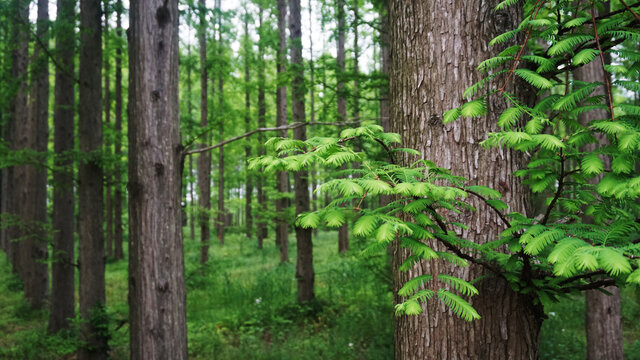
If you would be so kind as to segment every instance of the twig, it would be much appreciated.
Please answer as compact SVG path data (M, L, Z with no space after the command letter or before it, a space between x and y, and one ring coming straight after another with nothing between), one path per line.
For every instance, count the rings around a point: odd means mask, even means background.
M359 124L359 122L297 122L291 124L277 127L259 128L231 138L220 142L214 145L192 150L183 151L183 156L190 155L205 152L221 147L227 144L247 137L260 132L277 131L285 130L294 129L304 126L329 125L330 126L348 126L352 125Z
M596 271L584 274L574 276L567 279L559 283L560 287L571 283L578 280L592 277L593 276L600 275L604 275L607 273L603 270L600 270Z
M567 293L574 291L578 291L591 290L609 286L613 286L617 284L616 283L614 279L602 279L604 280L599 280L592 283L590 283L582 285L570 287L568 287L561 289L562 292Z
M599 20L607 18L611 16L616 15L626 10L630 11L635 17L640 23L640 20L637 14L631 10L631 7L635 7L640 6L640 2L637 2L631 5L630 6L625 3L624 0L620 0L620 1L626 8L627 9L622 9L608 13L609 14L602 15L597 17L596 20Z
M513 74L518 64L528 41L532 27L530 24L527 29L527 33L526 34L525 39L515 59L512 67L509 71L507 78L502 86L497 92L504 93L505 89ZM542 0L539 6L538 6L532 19L534 21L537 16L539 11L546 1L547 0ZM536 1L536 5L537 5L540 0Z
M565 172L564 163L565 157L561 150L560 155L560 173L558 179L558 188L556 192L554 197L548 207L544 217L541 222L542 225L546 225L546 224L549 219L552 210L554 206L561 194L563 190L564 181L565 177L564 172Z
M613 107L613 103L610 84L609 81L609 77L607 76L607 72L605 68L605 61L603 52L601 47L597 29L594 10L594 5L592 0L590 3L590 7L592 22L594 29L594 34L598 50L600 51L599 56L600 54L601 65L603 72L603 76L608 98L608 103L611 117L611 121L615 121L615 117Z
M500 212L496 207L489 203L487 199L478 193L461 187L455 187L477 197L481 200L488 206L496 212L496 213L505 224L507 227L511 227L510 223L507 219L505 215Z

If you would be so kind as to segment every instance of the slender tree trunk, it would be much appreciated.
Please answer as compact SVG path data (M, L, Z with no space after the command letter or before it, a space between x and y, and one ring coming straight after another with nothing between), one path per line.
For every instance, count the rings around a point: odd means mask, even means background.
M265 40L261 38L258 45L259 50L258 97L258 127L266 127L266 113L265 90L265 75L264 44ZM267 208L267 203L266 192L264 188L264 177L258 177L257 189L260 212L258 226L258 248L262 249L264 240L268 235L267 216L266 218ZM260 132L258 135L258 155L261 156L265 154L264 141L264 133ZM263 8L261 5L259 12L259 20L260 30L263 26Z
M123 167L121 161L121 146L123 137L122 132L123 108L122 79L122 47L119 43L116 49L115 66L115 138L114 151L116 158L114 173L114 184L115 188L113 201L114 213L114 255L115 259L123 259L123 203L122 180ZM116 12L117 16L116 21L116 34L118 38L122 38L122 24L121 20L123 9L122 0L117 0L116 7Z
M278 18L279 40L279 47L277 55L277 91L276 95L277 117L277 126L283 126L288 124L287 111L287 90L285 82L285 78L287 59L287 42L286 38L287 20L287 0L277 0ZM276 179L276 184L279 194L276 203L276 211L277 215L276 224L276 244L280 249L280 258L281 262L289 262L288 250L289 244L289 226L286 211L289 206L289 200L284 195L289 192L289 174L285 171L277 172ZM280 136L287 137L287 130L282 130Z
M251 46L249 35L249 14L247 9L245 7L244 26L244 46L244 64L245 86L245 131L247 132L251 131L250 94L250 68ZM246 177L245 200L245 208L246 226L245 233L247 238L251 238L253 231L252 199L253 195L253 177L248 167L249 161L251 157L251 145L248 141L245 146L245 165L247 174Z
M55 164L60 170L53 173L53 212L52 221L53 237L52 260L52 275L50 309L49 325L48 329L50 333L55 333L61 330L71 330L71 319L75 318L74 233L74 213L75 207L73 173L73 157L71 153L74 148L74 80L75 66L74 61L75 45L75 12L76 0L57 0L57 16L56 49L58 66L56 69L54 95L54 138Z
M585 328L587 343L587 359L592 360L600 359L615 360L624 359L623 337L621 317L621 308L620 289L612 286L604 289L612 294L607 295L597 290L589 290L585 292L586 301L585 316ZM579 68L573 72L574 80L581 81L604 81L604 77L609 75L603 71L599 58L586 65ZM578 121L586 126L593 120L609 118L607 110L596 110L583 113L578 116ZM600 145L592 144L585 145L584 152L593 152L596 148L607 144L606 136L596 136ZM610 157L603 157L604 168L611 168ZM592 95L605 95L604 87L599 87ZM585 216L583 223L592 223L594 219ZM598 177L592 181L595 185L602 177ZM606 61L610 62L607 55Z
M10 150L23 150L26 146L26 131L25 127L28 123L27 84L28 52L29 43L28 32L25 28L28 24L28 1L22 0L14 0L10 3L11 9L10 13L16 18L11 30L10 40L11 48L11 78L13 79L12 88L15 92L10 102L9 118L6 125L7 135L5 139ZM10 166L4 172L6 183L3 214L10 217L14 220L22 220L20 204L24 204L23 198L28 190L25 186L25 166ZM9 243L9 258L13 269L24 282L24 269L21 263L21 255L25 246L23 241L12 241L22 236L19 226L11 226L6 229L5 235Z
M187 358L186 318L183 252L180 195L183 157L179 129L178 80L178 23L179 13L177 0L140 0L131 2L130 19L130 60L129 145L130 242L129 267L130 329L131 359L179 360Z
M224 241L226 221L226 213L224 204L225 198L224 171L225 173L224 151L224 147L219 147L219 161L218 168L219 172L218 187L218 208L217 231L218 240L221 246L224 245ZM219 107L217 112L218 122L218 133L220 140L224 140L224 82L222 70L218 70L218 105ZM218 56L222 57L222 25L221 4L221 0L216 0L216 8L218 11L218 29L217 52Z
M289 26L291 45L292 99L293 122L305 122L304 91L304 72L302 55L301 28L301 17L300 0L289 0L290 15L289 20ZM297 298L299 303L307 302L314 299L314 285L313 250L311 230L296 226L297 256L296 275L298 282L298 293ZM308 171L303 171L294 172L296 215L309 211ZM294 139L301 140L306 140L306 127L302 126L294 130Z
M102 162L99 155L102 145L102 126L101 111L102 107L101 70L102 51L101 24L102 9L100 0L80 0L80 30L79 93L79 148L83 157L79 165L79 185L78 192L79 214L79 296L81 317L87 321L82 327L81 338L86 344L78 353L80 359L106 359L108 347L106 334L103 328L104 324L100 313L104 311L105 299L105 250L103 226L104 213L103 194L103 175Z
M344 81L345 73L345 19L344 0L337 0L338 33L337 56L337 100L337 106L338 120L343 122L346 121L346 108L345 85ZM349 247L348 233L349 227L348 223L346 222L338 228L338 251L341 253L348 251ZM347 168L343 165L343 169Z
M206 264L209 258L210 229L209 216L211 208L211 156L210 152L205 152L198 155L197 181L199 190L198 203L198 209L200 225L201 250L200 263L202 265ZM200 25L198 30L198 34L200 55L200 84L201 88L200 99L200 123L203 132L208 130L208 113L207 92L208 80L207 78L208 68L207 64L206 33L207 26L206 21L206 4L205 0L199 0L199 9ZM211 138L207 134L206 139Z
M353 24L354 37L353 48L353 73L354 79L353 86L354 116L354 120L358 121L360 117L359 90L359 58L360 54L359 49L359 38L358 27L360 19L359 10L358 0L353 0L354 23Z
M389 39L389 27L388 4L388 0L383 0L380 15L380 51L381 73L383 77L385 77L386 84L380 88L380 124L386 132L391 131L391 128L389 118L389 96L388 79L390 62Z
M46 263L48 251L44 226L46 222L47 178L46 170L32 166L25 166L26 177L22 180L28 192L21 194L19 207L23 209L23 218L27 223L25 238L23 242L25 279L25 296L33 308L42 308L48 295L49 286L48 267ZM34 46L33 59L31 73L32 77L30 107L27 128L27 148L43 153L47 151L48 137L49 82L48 58L45 53L48 49L48 24L49 20L48 9L48 1L38 0L37 5L37 29L38 45Z
M525 212L528 192L511 174L526 164L520 153L504 149L501 153L478 146L488 132L497 131L496 116L506 107L500 98L489 100L490 115L481 119L467 119L443 126L442 115L446 109L461 105L463 90L480 77L474 65L500 50L486 47L487 42L496 35L518 25L521 16L515 7L504 13L495 14L494 8L498 1L483 2L476 0L441 3L416 0L391 0L390 5L390 41L392 56L390 80L391 128L402 135L403 146L420 150L425 159L436 161L438 165L451 170L453 174L468 178L472 184L480 184L501 190L512 211ZM534 304L533 297L515 293L507 282L474 265L462 269L441 261L420 262L407 273L396 270L408 255L408 251L396 245L394 249L394 294L407 280L423 274L450 274L467 280L489 275L475 284L481 294L472 299L472 304L483 318L469 323L456 317L438 300L429 300L420 316L400 316L395 318L395 359L537 359L538 340L543 310ZM452 220L475 225L461 234L466 240L481 243L497 238L504 227L499 218L484 205L474 199L470 201L478 212L467 211ZM406 155L402 162L406 165L417 159ZM444 250L438 243L429 243L435 250ZM523 91L519 85L508 90L517 93ZM490 21L499 15L502 21Z
M108 130L111 125L111 108L110 85L110 68L111 64L109 50L108 22L110 17L109 4L109 0L103 0L105 17L103 31L106 36L103 36L105 53L103 54L104 70L104 105L104 128ZM106 229L105 233L106 237L106 255L110 257L114 257L114 248L113 244L114 232L113 194L112 177L113 173L112 169L107 168L105 176L106 185L105 196L105 206ZM105 145L106 153L111 153L111 142L108 136Z
M187 110L189 122L189 135L192 136L193 132L193 117L192 94L192 64L190 61L187 67ZM188 188L191 203L190 207L194 210L197 206L195 201L194 190L194 182L191 180L193 176L193 155L188 157L189 166L188 170L189 176ZM193 242L195 239L195 215L193 210L189 212L190 237ZM188 56L191 56L191 46L187 44L187 52Z
M313 10L312 1L310 0L308 2L309 26L309 57L310 79L310 116L311 122L315 122L315 69L313 53ZM311 197L312 211L317 211L317 194L316 190L318 181L317 176L317 170L315 165L310 171L311 175ZM319 228L315 227L312 232L313 236L317 236Z

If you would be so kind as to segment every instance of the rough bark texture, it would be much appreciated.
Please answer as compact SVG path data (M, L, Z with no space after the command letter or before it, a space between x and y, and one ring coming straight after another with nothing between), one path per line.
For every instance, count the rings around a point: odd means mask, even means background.
M622 330L620 289L616 287L607 287L606 290L612 294L610 296L596 290L585 291L586 302L585 315L585 328L587 343L587 359L591 360L602 359L615 360L624 359L623 336ZM574 71L574 79L581 81L597 81L604 82L604 72L598 56L594 61ZM579 122L585 125L594 120L610 118L610 114L605 110L596 110L580 114L578 118ZM599 145L589 144L585 147L584 152L593 152L597 147L606 146L607 142L606 136L598 135ZM611 157L603 157L604 169L609 169L611 165ZM605 95L605 90L602 85L590 95ZM584 223L593 222L592 217L583 219ZM593 183L598 183L601 177L593 179Z
M509 174L525 165L523 159L515 152L483 148L478 145L488 132L497 130L496 117L505 106L499 96L489 101L491 115L480 119L462 120L446 125L442 125L442 115L446 109L461 105L461 94L466 87L478 80L480 75L475 69L478 63L498 50L488 48L487 42L496 35L519 24L520 15L515 9L507 13L493 11L497 1L484 2L477 0L466 1L436 2L393 0L390 4L390 41L392 56L390 79L391 130L402 134L403 146L420 150L424 158L435 161L438 165L451 170L453 174L468 178L471 184L480 184L500 190L513 211L525 212L528 195L523 186ZM489 276L475 284L481 294L473 298L472 304L483 318L472 322L467 322L456 317L439 300L432 300L423 306L424 312L418 316L401 316L395 318L395 359L537 359L538 339L542 311L534 306L531 298L513 292L508 283L477 266L459 268L438 260L419 264L407 272L394 271L394 294L408 280L422 274L451 274L469 280L484 275ZM451 220L467 224L471 228L461 233L466 239L480 243L495 239L504 227L498 217L483 204L471 198L470 203L477 208L477 212L465 212ZM393 252L395 270L407 257L408 251L396 246ZM416 159L403 158L404 165ZM436 250L443 250L438 244L431 243Z
M180 197L182 161L179 127L178 82L178 0L139 0L131 3L130 18L130 78L129 135L130 251L129 286L131 359L187 359L186 319L183 252Z
M80 0L80 22L79 99L79 148L82 153L83 158L79 165L79 181L78 193L79 215L79 296L81 317L89 321L82 326L81 337L87 344L78 351L79 359L106 359L108 349L106 334L101 327L105 325L96 317L105 305L105 250L103 226L104 213L103 192L103 172L101 159L98 154L102 145L102 124L101 113L102 105L101 70L102 55L101 24L102 11L100 0Z
M250 68L251 46L249 35L249 21L250 17L247 9L245 7L244 26L244 69L245 91L245 132L251 131L251 103ZM253 176L248 167L251 156L251 143L247 141L245 148L246 183L245 192L245 213L246 223L245 234L247 238L251 238L253 231L252 199L253 197Z
M287 0L277 0L278 18L279 40L279 49L277 55L277 68L278 84L276 96L277 117L276 122L277 126L288 125L287 114L287 89L284 80L284 75L286 71L287 55L287 42L286 38L287 20ZM276 244L280 249L280 256L281 262L289 262L289 257L288 252L289 242L288 238L289 234L289 226L287 218L286 210L289 206L289 200L285 197L285 193L289 192L289 176L286 171L282 171L276 174L276 184L279 195L276 201L276 211L277 215L276 224ZM287 137L287 130L282 130L280 137Z
M292 96L292 114L294 122L305 122L305 110L304 99L305 93L304 84L301 33L301 17L300 0L289 0L289 8L290 12L289 23L291 46ZM314 286L313 249L311 233L311 229L305 229L299 226L295 226L297 246L297 253L296 276L298 284L298 291L297 298L300 303L314 300ZM309 211L308 171L299 171L294 173L295 202L296 206L296 215ZM293 130L295 140L306 140L306 127L302 126Z
M338 121L346 121L347 117L346 112L346 104L345 83L344 81L345 75L345 19L344 0L338 0L337 3L338 31L337 52L337 97L337 109ZM338 228L338 251L341 253L348 251L349 247L349 241L348 237L349 227L347 222L346 222Z
M50 303L49 332L54 333L64 329L70 329L70 319L74 318L75 312L74 243L74 211L75 207L73 173L73 158L70 154L74 147L74 67L74 48L75 10L76 0L57 0L57 24L59 31L56 32L57 62L59 67L56 67L54 95L54 139L55 163L60 170L53 173L53 212L52 219L53 237L51 298Z
M115 188L113 201L114 213L114 255L115 259L123 259L123 202L122 179L123 167L120 161L121 157L121 148L123 136L122 132L123 108L122 79L122 46L118 45L116 49L115 69L115 138L114 151L116 158L114 173L114 184ZM116 34L118 38L122 37L122 25L121 20L123 9L122 0L118 0L116 4Z
M201 247L200 263L204 264L208 261L209 255L210 231L209 215L211 208L211 152L199 153L197 167L198 201ZM207 131L208 125L208 117L207 88L208 84L207 74L208 70L206 54L207 54L206 45L206 19L205 15L206 7L205 0L199 0L199 17L200 22L198 31L198 35L200 55L200 84L201 88L200 99L200 124L203 131ZM211 136L205 136L207 140Z

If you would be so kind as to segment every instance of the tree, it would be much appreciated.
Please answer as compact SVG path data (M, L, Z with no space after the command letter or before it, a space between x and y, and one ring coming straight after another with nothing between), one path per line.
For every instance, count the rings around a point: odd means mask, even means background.
M251 131L251 117L250 108L251 110L250 73L251 43L249 36L249 26L250 16L247 8L247 4L245 2L244 7L245 14L243 18L244 22L244 69L245 91L245 131L247 132ZM249 159L251 158L251 143L247 142L245 146L245 166L247 169L245 193L245 208L246 228L245 233L247 238L251 238L253 230L252 199L253 197L253 177L248 168Z
M211 155L208 151L198 156L198 169L197 178L199 192L198 200L200 228L201 246L201 253L200 262L202 266L208 261L210 236L209 214L211 209ZM206 20L206 5L204 0L199 0L199 5L198 10L200 23L198 30L198 37L200 53L200 85L201 89L200 102L200 123L203 132L208 133L208 110L207 89L208 79L207 75L208 71L207 57L206 36L207 29ZM207 134L206 139L211 138Z
M54 150L56 155L54 163L59 170L53 173L53 208L52 223L53 235L51 296L49 326L49 332L54 333L64 329L70 329L71 321L75 314L74 220L75 206L74 192L73 161L72 153L74 146L74 112L75 105L74 92L75 82L74 75L75 71L74 56L75 48L74 44L75 16L76 0L58 0L57 5L56 29L57 65L55 76L54 103Z
M224 239L226 223L225 198L225 165L224 146L219 147L218 174L218 206L217 229L217 235L220 245L224 245ZM218 109L217 114L218 130L218 134L221 140L224 139L224 75L221 64L219 64L217 73L218 77ZM219 60L222 56L223 47L222 40L222 17L221 0L216 0L216 7L218 27L217 30L217 56Z
M178 1L143 0L130 3L130 70L129 133L130 252L129 257L130 331L131 359L187 359L185 294L180 197L183 154L179 130L178 85Z
M301 33L301 17L300 0L289 0L289 8L290 14L289 19L291 68L292 78L292 116L294 122L305 122L305 110L304 101L305 93L304 84ZM315 299L314 286L313 251L311 229L296 226L297 255L296 272L298 283L298 302L303 303ZM296 214L300 214L309 211L308 171L302 170L294 173L294 186L295 192ZM304 141L306 137L306 127L302 126L294 129L294 139Z
M337 0L337 16L338 20L337 55L336 59L337 65L337 70L336 74L337 82L336 93L337 91L337 112L339 121L346 122L347 118L346 111L346 94L344 78L345 80L345 26L346 28L345 19L346 16L344 6L344 0ZM344 223L338 230L338 249L340 253L346 252L349 248L349 230L348 223Z
M276 109L277 109L276 126L284 126L288 124L287 115L287 88L284 82L287 60L287 43L286 39L287 19L287 0L278 0L277 5L278 15L279 45L276 58L277 72ZM276 176L276 186L279 193L276 203L276 211L277 215L276 224L276 243L280 249L280 258L281 262L289 262L288 248L289 240L288 241L289 227L285 211L289 206L289 202L285 194L289 192L289 174L285 171L279 171ZM287 130L281 130L281 137L287 137Z
M442 126L442 115L448 108L461 104L455 94L461 94L479 75L470 63L478 64L493 53L484 44L506 29L517 26L521 15L514 9L497 17L492 4L475 1L447 4L429 4L418 1L389 1L389 25L391 53L390 84L391 128L401 134L404 146L418 149L426 159L433 159L457 176L463 176L476 184L488 185L502 190L511 209L526 213L527 192L519 181L511 173L524 166L524 158L513 150L504 153L505 160L498 162L493 160L497 155L492 151L481 148L478 144L486 132L496 130L496 117L492 116ZM413 268L411 277L427 274L450 274L467 280L487 276L475 284L480 294L472 303L482 318L471 323L449 316L445 308L438 302L426 303L423 315L395 317L395 353L397 359L425 358L440 359L447 358L536 359L542 309L534 304L533 297L516 293L504 279L495 277L481 266L473 265L464 270L438 260L421 263ZM503 229L503 221L480 201L472 198L471 203L478 210L476 214L464 213L458 218L466 224L476 224L471 231L463 231L462 236L471 242L482 243L495 238ZM408 273L396 270L409 256L408 250L398 247L394 252L394 293L398 291L410 279ZM498 100L490 105L493 114L498 113L505 106ZM442 19L469 19L447 23L448 31L442 33ZM494 26L484 26L483 19L492 19ZM473 35L473 41L457 34ZM433 244L433 249L443 249L443 245ZM467 40L468 47L460 45ZM408 164L409 158L405 158L403 163ZM444 49L438 44L448 44Z
M104 9L103 42L104 40L103 63L103 72L104 78L103 97L104 129L109 129L111 126L111 83L110 79L111 73L111 62L110 43L109 20L111 13L109 0L103 0ZM106 169L105 180L105 221L106 255L110 257L114 257L114 218L112 174L114 170L108 166L112 164L105 164ZM108 135L104 145L108 155L111 151L111 139Z
M119 40L116 50L115 67L115 139L114 150L116 158L114 176L114 181L115 187L113 203L114 211L114 244L115 248L114 255L115 259L123 259L123 203L122 180L123 166L121 160L121 151L123 135L122 130L123 113L122 72L122 59L123 55L122 44ZM123 7L122 0L117 0L116 5L116 35L118 39L122 40L122 18Z
M259 4L259 28L260 38L258 44L258 127L263 129L266 125L266 113L265 90L265 72L264 45L265 41L264 37L263 20L263 6ZM266 219L267 203L266 192L264 188L264 179L261 175L257 180L257 193L259 209L257 228L258 248L262 249L264 239L268 236L267 217ZM264 146L263 132L258 133L258 155L264 155L265 151Z
M105 285L105 248L103 226L104 213L103 198L103 161L101 157L102 137L102 123L101 114L102 106L101 71L102 57L101 4L100 0L80 0L80 30L79 85L79 113L78 130L79 149L82 154L78 172L79 240L79 291L80 313L85 322L80 337L87 344L79 350L79 359L103 359L107 357L107 336L104 327Z

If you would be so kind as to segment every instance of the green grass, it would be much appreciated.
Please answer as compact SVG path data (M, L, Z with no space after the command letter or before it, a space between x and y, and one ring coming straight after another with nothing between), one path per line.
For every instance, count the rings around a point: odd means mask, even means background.
M185 238L185 260L189 357L193 359L388 359L393 357L392 298L390 284L384 274L390 270L385 259L363 259L358 256L359 250L341 256L337 254L337 233L320 233L314 240L314 260L317 301L304 306L296 305L295 250L295 235L290 235L290 263L280 264L279 253L272 240L266 240L264 250L258 250L256 241L239 234L229 233L223 248L215 242L210 250L210 261L204 268L199 265L200 242ZM0 328L0 359L58 359L71 358L78 344L74 337L52 336L46 334L48 311L30 311L23 300L20 282L11 272L4 255L0 255ZM110 345L112 359L128 359L128 347L127 262L108 260L106 271L107 307L110 319ZM356 249L360 248L356 242L351 244Z
M295 235L290 235L290 263L280 264L278 250L270 238L262 251L257 249L256 240L230 231L222 248L215 240L210 250L210 261L204 268L199 265L200 242L185 238L185 254L189 356L193 359L393 359L393 320L390 267L385 257L364 259L358 255L363 245L352 239L352 252L341 256L337 254L337 236L335 232L320 233L314 240L314 265L316 273L316 302L303 306L296 305L295 253ZM48 310L31 311L23 300L21 283L12 273L4 255L0 254L0 359L72 359L79 344L74 336L46 335ZM584 359L586 355L584 332L584 296L570 297L546 307L548 318L544 323L541 334L540 359ZM128 359L129 333L127 295L127 261L107 261L106 278L107 307L110 320L110 336L111 358ZM622 291L626 359L640 360L640 293L635 288Z

